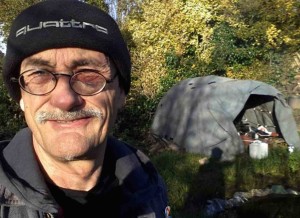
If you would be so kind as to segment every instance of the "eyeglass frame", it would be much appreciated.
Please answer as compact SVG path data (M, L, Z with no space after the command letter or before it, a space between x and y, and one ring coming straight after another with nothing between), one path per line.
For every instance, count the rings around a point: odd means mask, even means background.
M102 88L101 88L97 91L95 93L89 94L82 94L76 91L71 84L71 79L75 76L81 73L80 71L74 73L73 71L67 72L53 72L45 69L41 69L37 68L35 69L31 69L24 71L20 74L18 78L12 76L10 80L13 82L18 82L19 85L21 89L28 93L32 95L38 96L42 96L50 94L56 87L58 82L58 76L66 76L70 77L69 80L69 84L71 89L77 94L81 96L92 96L97 94L103 91L107 84L112 83L114 80L118 75L116 72L113 77L110 79L105 78L100 72L100 70L94 69L87 69L93 72L98 74L98 75L102 76L105 82ZM51 74L55 80L55 84L53 88L49 91L45 93L41 94L35 94L25 89L22 84L21 79L23 75L24 74L32 70L41 70L46 71L46 72ZM109 70L111 70L109 62L109 60L107 60L107 63L103 64L101 67L107 66ZM68 73L72 73L73 74L68 74Z

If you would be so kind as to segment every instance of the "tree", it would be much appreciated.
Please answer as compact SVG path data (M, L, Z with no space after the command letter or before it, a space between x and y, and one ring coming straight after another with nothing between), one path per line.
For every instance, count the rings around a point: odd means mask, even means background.
M86 0L83 2L86 2L97 7L98 7L107 12L109 11L108 2L107 4L105 0Z
M0 24L2 25L1 28L1 35L5 37L7 36L12 22L15 17L24 9L35 3L39 2L39 0L1 0L0 9Z
M286 48L288 46L293 46L300 43L299 35L300 3L298 0L258 0L254 2L249 0L239 0L234 3L232 9L238 12L238 15L232 20L236 23L242 23L239 34L244 38L252 39L258 45L266 46L267 48L278 49Z
M233 35L233 46L238 49L232 50L231 56L230 60L221 53L225 59L223 60L225 64L223 69L226 71L227 75L234 78L251 79L255 79L264 81L276 86L284 93L287 86L293 82L293 77L297 72L292 66L293 58L294 54L299 51L300 41L300 2L297 0L259 0L255 1L247 0L226 0L224 1L219 1L220 6L218 12L219 15L226 23ZM216 47L218 51L223 45L215 41ZM232 57L235 57L235 61L232 63Z
M1 73L0 74L0 140L8 139L12 137L15 133L17 131L21 128L20 127L25 125L24 119L22 113L19 108L17 104L12 99L8 97L8 94L6 89L4 86ZM0 53L0 72L2 72L2 66L4 55L1 51Z
M161 89L161 79L167 76L168 66L170 62L170 58L177 56L180 60L180 65L185 63L186 58L192 59L196 62L188 67L195 67L202 63L208 63L210 60L210 45L209 40L211 36L212 30L209 24L215 17L215 12L217 5L208 0L191 0L187 1L177 0L162 1L158 0L148 0L138 4L138 10L133 10L127 17L124 24L124 29L131 33L132 40L131 47L131 51L133 59L133 74L138 78L137 85L141 87L141 91L147 96L152 97L156 95ZM198 72L199 75L204 72ZM183 77L178 78L178 80L182 79Z
M122 22L123 24L125 18L134 11L135 11L135 14L139 14L140 8L138 7L142 4L143 0L114 0L117 1L117 11L116 9L117 15L117 19L118 23L122 25Z

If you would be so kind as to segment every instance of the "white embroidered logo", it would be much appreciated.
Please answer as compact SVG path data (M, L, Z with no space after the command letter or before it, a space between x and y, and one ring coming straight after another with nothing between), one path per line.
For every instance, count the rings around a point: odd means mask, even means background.
M82 22L76 21L73 19L69 21L65 21L62 19L58 20L60 21L43 21L39 22L37 26L33 26L27 25L23 27L16 31L16 37L20 36L21 35L25 35L30 32L33 31L39 30L51 27L60 28L77 28L81 29L92 28L99 32L101 32L107 34L108 34L108 32L107 28L94 24L86 22Z

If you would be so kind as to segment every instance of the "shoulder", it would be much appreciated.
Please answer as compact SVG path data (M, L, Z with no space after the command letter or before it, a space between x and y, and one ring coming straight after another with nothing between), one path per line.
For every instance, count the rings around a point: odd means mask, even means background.
M150 171L157 173L153 165L147 155L146 155L141 151L130 145L113 137L109 137L108 140L108 145L107 149L116 161L116 166L122 169L123 170L131 170L142 167L141 168L148 173L152 173Z
M154 165L146 154L140 150L128 144L113 137L109 137L108 141L108 145L107 149L109 150L110 155L112 155L116 162L116 173L120 172L120 177L123 173L123 176L128 175L141 175L140 179L144 176L149 177L155 180L156 184L160 183L160 176Z
M167 191L164 181L149 158L141 151L128 144L113 138L109 138L108 143L109 150L112 150L117 156L115 173L120 185L122 186L125 191L126 207L128 211L140 211L142 215L146 211L156 214L156 217L163 217L164 211L168 204ZM153 216L144 216L148 218Z
M125 155L130 153L135 152L136 149L125 142L122 141L112 136L109 136L107 140L108 149L117 154L120 156Z
M23 205L23 202L13 193L4 185L2 183L5 176L4 175L3 163L1 157L0 159L0 182L1 180L0 187L0 205L4 204L7 205ZM2 140L4 141L0 141L0 150L2 153L2 151L10 142L10 140Z

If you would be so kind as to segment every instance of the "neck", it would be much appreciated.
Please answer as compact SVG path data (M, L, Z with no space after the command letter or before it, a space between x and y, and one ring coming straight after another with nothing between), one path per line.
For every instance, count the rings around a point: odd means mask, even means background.
M39 152L40 149L35 149L38 159L43 170L46 178L53 183L58 186L62 188L70 189L75 190L87 191L91 189L96 185L101 174L106 146L107 145L102 145L104 146L99 146L97 158L88 159L70 160L64 160L56 159L48 155L44 152Z

